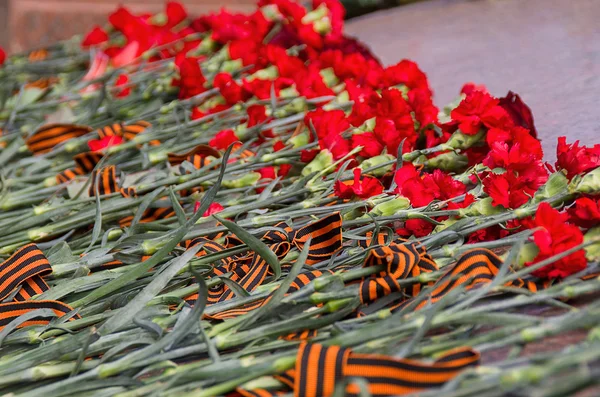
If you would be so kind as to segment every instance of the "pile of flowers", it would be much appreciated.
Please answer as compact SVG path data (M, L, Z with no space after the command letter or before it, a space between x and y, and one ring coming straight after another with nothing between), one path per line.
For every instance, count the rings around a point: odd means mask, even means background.
M137 15L122 6L84 36L9 58L0 49L0 256L0 391L26 395L280 395L308 396L429 394L459 395L510 394L545 395L560 385L574 392L596 382L592 366L600 350L595 326L600 318L594 303L575 309L566 301L600 291L597 262L600 257L600 145L588 147L559 138L555 163L545 162L531 110L515 92L496 98L483 85L465 84L454 102L439 110L425 73L410 59L385 68L363 44L344 34L344 9L338 0L314 0L308 9L290 0L261 0L253 14L221 12L193 18L178 2L168 2L163 13ZM573 330L591 328L588 339L567 351L530 360L518 356L522 346ZM491 363L485 354L512 347L509 356ZM561 309L548 318L531 309L541 305ZM482 358L494 370L478 371ZM564 379L576 367L581 376Z

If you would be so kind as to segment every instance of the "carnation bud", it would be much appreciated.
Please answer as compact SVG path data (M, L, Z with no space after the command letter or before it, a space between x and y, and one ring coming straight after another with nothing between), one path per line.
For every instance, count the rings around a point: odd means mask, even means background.
M275 118L283 118L289 115L297 114L302 112L306 110L307 106L305 97L299 97L292 100L291 102L280 108L277 108L274 113Z
M308 24L316 22L328 16L329 11L324 2L315 9L307 13L303 16L301 20L302 24Z
M168 20L167 16L163 11L152 16L149 20L150 23L156 26L164 26L168 21Z
M222 186L226 188L237 188L248 187L254 185L261 178L261 174L257 172L249 172L238 178L234 179L226 179L222 181Z
M304 131L288 139L287 144L291 143L292 144L294 148L299 148L304 146L308 144L309 142L309 135L308 131Z
M243 64L241 60L239 59L235 59L237 60L229 60L222 63L221 67L221 71L226 72L232 74L237 72L243 68Z
M430 159L428 159L423 163L429 168L435 168L446 171L456 171L460 170L464 168L468 165L468 160L466 156L458 154L458 153L451 151L439 155Z
M517 268L522 268L526 263L531 262L535 259L539 252L539 249L536 244L530 242L526 242L521 248L518 254L517 261Z
M283 20L283 16L279 11L279 9L277 5L273 4L269 4L262 7L260 9L261 12L266 19L270 21L279 21Z
M314 22L313 27L316 32L323 35L330 33L332 29L331 21L329 17L325 17L321 19Z
M587 194L595 194L600 192L600 167L598 167L593 170L582 177L574 186L574 188L570 186L569 190L573 189L575 192ZM571 185L577 181L573 180Z
M166 161L168 157L166 151L162 149L157 149L159 150L153 150L148 153L148 159L151 164L157 164Z
M325 169L333 164L333 155L329 150L325 149L320 151L314 159L308 164L304 167L301 173L304 177L313 173L321 171Z
M485 136L485 130L480 130L477 134L473 135L468 135L463 133L459 130L456 130L445 144L449 146L456 149L465 149L469 148L479 141Z
M197 52L200 54L208 54L214 52L214 51L217 47L217 43L210 37L205 37L197 48L195 52Z
M253 74L248 77L248 80L251 81L255 79L268 80L275 80L279 75L277 67L273 65L272 65L268 67L257 71Z
M339 83L339 80L335 74L333 68L327 68L320 70L319 74L320 74L322 78L324 83L329 87L333 87Z
M534 202L540 202L556 195L562 192L566 191L567 187L568 181L565 175L561 172L555 172L549 176L547 182L538 189L534 196Z
M374 175L372 176L380 177L384 175L388 172L392 170L394 164L389 162L394 161L395 157L389 154L383 154L365 160L357 167L363 170L379 166L381 167L376 168L368 173ZM384 166L380 166L385 163L390 163Z
M295 98L300 96L299 92L296 90L295 86L290 86L279 91L279 97L282 98Z
M459 209L459 213L461 217L471 217L483 215L487 216L497 214L503 212L502 207L498 206L492 206L492 197L486 197L473 203L465 208Z
M588 261L592 262L600 260L600 226L597 226L590 229L585 233L584 238L584 242L588 242L594 240L598 241L590 246L585 247L586 257Z
M378 204L369 212L373 215L378 216L394 216L397 212L408 209L410 206L410 201L406 197L398 196L395 198Z
M459 220L455 218L450 218L441 222L441 224L437 225L434 229L434 233L437 233L442 231L446 229L451 226Z

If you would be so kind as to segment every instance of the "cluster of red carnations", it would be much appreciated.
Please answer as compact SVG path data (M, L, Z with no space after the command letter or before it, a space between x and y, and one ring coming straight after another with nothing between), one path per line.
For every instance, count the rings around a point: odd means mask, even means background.
M266 106L250 103L276 96L343 99L353 105L347 110L328 108L326 99L305 115L304 125L312 130L307 141L318 140L318 149L302 150L301 161L309 163L324 151L333 160L351 160L354 179L335 183L335 194L342 200L366 199L381 194L401 195L409 199L413 208L425 207L435 200L447 203L447 209L465 208L478 200L470 191L481 182L494 207L513 210L523 206L547 180L551 172L562 172L570 179L600 166L600 145L585 147L559 139L555 166L545 163L531 112L518 95L510 92L503 98L492 97L483 86L468 84L462 88L460 103L443 116L432 101L432 92L426 76L413 61L406 60L385 68L363 45L343 34L344 9L338 0L313 0L310 11L292 0L260 0L256 11L248 16L225 11L193 19L177 1L167 3L165 12L157 15L135 15L122 7L109 16L109 28L95 27L83 40L83 47L94 47L97 51L90 77L96 76L109 66L118 67L135 63L142 57L151 62L173 58L178 74L171 83L179 89L179 99L188 99L217 87L220 93L219 100L193 109L191 117L197 119L245 102L247 128L268 122L274 117ZM597 197L580 197L566 210L560 211L547 204L540 205L534 217L510 222L506 227L495 226L472 233L467 242L495 240L526 228L538 228L533 237L539 251L532 264L582 243L584 230L600 223L600 203ZM415 164L408 162L382 176L363 175L358 166L366 160L383 155L395 156L433 148ZM585 254L581 250L535 272L540 277L564 277L586 268ZM421 237L431 233L435 225L423 219L410 219L398 227L398 235ZM215 149L223 149L244 138L232 130L223 130L209 142ZM221 65L228 64L231 70L214 73L207 79L201 65L217 54ZM284 177L292 167L281 164L260 170L263 180ZM257 145L272 142L274 152L287 146L271 131L261 132ZM461 146L459 154L450 158L449 142L457 131L472 144ZM118 97L131 95L128 76L122 73L116 81ZM453 177L471 167L473 171L468 179Z

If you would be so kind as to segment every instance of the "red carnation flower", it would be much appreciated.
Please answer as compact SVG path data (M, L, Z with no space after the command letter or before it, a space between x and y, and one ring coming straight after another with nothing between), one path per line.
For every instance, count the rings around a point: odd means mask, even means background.
M120 74L116 80L115 83L115 87L120 87L128 85L129 81L128 75L124 74ZM128 96L129 95L131 91L131 87L127 87L116 91L116 92L115 96L119 98L123 98Z
M223 130L216 134L216 136L209 141L209 145L214 148L223 150L228 148L231 144L239 140L235 134L233 130L229 129L227 130Z
M248 97L243 87L235 82L230 74L221 72L217 74L214 78L213 84L215 88L218 88L221 94L225 100L229 105L233 105L239 102L245 101Z
M253 127L269 119L266 113L266 107L262 105L252 105L247 108L248 119L247 124L247 128Z
M600 200L593 201L595 200L585 197L576 200L575 205L568 209L569 220L574 224L585 229L600 225Z
M451 112L451 116L455 122L458 122L458 127L464 134L473 135L478 133L481 127L485 126L489 128L506 126L510 121L509 116L503 108L499 106L499 100L486 93L479 91L475 91L467 97Z
M462 86L460 93L468 96L469 95L476 91L480 91L484 93L489 93L489 92L486 86L482 84L478 85L472 82L471 82L464 84L463 87Z
M207 217L220 212L224 210L224 207L220 204L216 202L212 202L209 206L207 210L203 213L203 217ZM201 203L197 201L196 200L194 207L194 212L198 211L201 205Z
M537 137L537 131L535 128L533 117L531 110L521 99L518 94L509 91L505 97L499 99L499 104L509 115L515 125L527 129L533 137Z
M87 47L94 46L107 42L109 38L108 34L99 26L95 26L85 37L80 45L85 48Z
M181 3L176 1L169 1L166 5L166 10L167 22L165 26L166 28L170 29L182 22L187 18L187 13L185 9Z
M449 175L440 170L436 170L431 174L426 173L422 175L410 162L396 171L394 178L397 185L396 192L401 194L409 199L413 207L417 207L426 206L434 200L446 200L454 198L466 192L466 186L461 182L456 180Z
M115 135L113 136L106 136L100 139L96 140L88 140L88 147L93 151L101 151L109 147L120 145L123 141L123 137Z
M423 219L409 219L404 222L404 228L395 229L399 236L404 237L408 237L413 236L417 238L426 236L430 234L433 230L435 226L434 224Z
M4 63L6 59L6 54L2 47L0 47L0 65L1 67Z
M583 235L579 228L573 225L567 224L568 216L554 209L547 203L542 203L538 208L533 221L527 222L530 228L539 227L543 229L535 232L533 236L535 244L538 246L539 252L535 259L531 262L526 263L526 267L532 265L555 255L563 252L579 244L583 243ZM585 269L587 265L584 250L580 250L540 269L533 272L533 275L544 278L555 278L559 277L563 278L575 273L579 272Z
M600 166L600 144L597 144L590 148L585 146L579 146L579 142L578 140L571 144L566 144L566 137L563 136L558 138L557 153L557 162L555 163L557 170L565 170L569 179L573 178L576 175L585 173Z
M508 171L502 174L490 174L483 180L484 190L492 199L492 205L497 206L502 206L506 208L517 208L526 203L535 193L540 186L546 182L547 178L547 172L540 162L528 168L518 175L512 171Z
M356 197L364 199L381 194L383 191L383 186L379 180L370 176L365 176L361 178L361 171L358 167L353 170L354 176L354 180L351 182L346 182L336 181L334 187L334 191L337 196L343 199L350 199Z
M186 57L176 59L176 64L179 69L180 78L178 80L174 80L173 84L180 87L179 98L182 99L189 98L199 94L206 90L204 86L206 80L202 73L198 60L198 58Z

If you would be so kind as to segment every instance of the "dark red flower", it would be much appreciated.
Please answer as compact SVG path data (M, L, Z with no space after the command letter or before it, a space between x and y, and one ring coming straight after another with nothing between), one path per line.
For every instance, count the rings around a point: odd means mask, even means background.
M81 44L81 46L85 48L87 47L94 46L107 42L109 38L108 34L99 26L95 26L84 38Z
M231 144L239 140L235 134L233 130L229 129L227 130L223 130L216 134L216 136L209 141L209 146L214 148L223 150L228 148Z
M300 161L306 163L308 163L312 161L317 155L320 151L319 149L314 149L310 150L301 150L300 155Z
M569 221L574 224L585 229L600 225L600 200L595 200L585 197L583 197L576 200L574 206L568 209Z
M478 85L472 82L471 82L464 84L463 87L462 86L460 93L468 96L469 95L473 93L475 91L480 91L485 93L489 93L486 86L482 84Z
M415 62L408 60L401 60L398 64L386 68L384 74L384 84L387 88L395 85L402 84L406 85L410 89L423 89L431 92L427 79L426 74L421 71Z
M2 47L0 47L0 65L1 67L4 63L6 59L6 54Z
M561 213L553 208L547 203L543 203L539 205L534 218L529 224L530 228L538 227L543 229L535 232L533 236L535 243L539 250L535 259L531 262L526 263L526 266L530 266L583 243L583 235L579 228L573 225L567 223L568 218L567 214ZM587 265L584 250L580 250L540 269L533 272L534 276L545 278L563 278L575 273L579 272L585 269Z
M356 134L352 135L351 142L352 140L352 147L355 148L362 145L362 149L359 153L359 155L368 158L380 155L384 147L384 146L373 132L364 132L366 133Z
M170 1L166 3L166 8L165 12L167 17L167 22L165 26L166 28L170 29L174 27L184 21L187 17L187 13L185 9L181 3L177 1Z
M502 174L497 174L491 173L483 180L484 190L492 199L492 204L495 206L501 205L505 208L517 208L526 203L535 193L540 186L546 182L547 178L547 171L540 162L526 169L518 175L512 171L508 171Z
M219 89L220 93L228 104L233 105L239 102L245 101L249 97L242 85L237 84L230 74L222 72L215 75L213 83L214 87Z
M113 136L106 136L102 138L97 140L93 139L88 141L88 147L93 151L101 151L109 147L120 145L123 141L123 137L115 135Z
M129 81L128 75L124 74L120 74L117 78L115 82L115 87L120 87L128 85ZM131 87L127 87L122 89L117 90L115 96L119 98L123 98L128 96L129 95L131 91Z
M527 129L533 137L537 137L537 131L535 128L533 117L531 110L521 99L518 94L509 91L505 97L499 99L499 104L509 115L515 125Z
M510 121L508 114L503 108L499 106L499 100L486 93L479 91L474 91L463 100L451 113L453 120L459 123L458 126L461 131L466 134L471 135L477 134L482 126L490 128L506 126Z
M179 86L180 90L179 94L179 98L184 99L192 97L206 91L204 85L206 81L205 77L203 75L197 58L187 57L181 57L175 61L178 67L180 76L179 80L174 80L174 85Z
M262 123L268 119L266 112L266 107L263 105L252 105L247 108L248 119L247 124L247 128L253 127L261 123Z
M396 171L394 178L397 185L396 192L401 194L409 199L414 208L428 205L434 200L447 200L458 196L466 192L466 186L440 170L434 170L433 174L424 173L423 176L410 162Z
M203 217L207 217L220 212L224 210L224 207L220 204L216 202L212 202L209 206L207 210L203 213ZM197 201L194 206L194 212L198 211L201 205L201 203Z
M423 219L409 219L404 222L404 228L395 229L399 236L404 237L408 237L413 236L417 238L426 236L430 234L433 230L435 226L434 224Z
M566 144L566 137L563 136L558 138L557 153L557 162L555 163L557 170L565 170L569 179L573 178L576 175L585 173L600 166L600 144L597 144L592 147L580 146L578 140L571 144Z
M383 186L378 179L370 176L363 176L361 181L361 170L355 167L353 171L354 175L354 180L351 182L346 182L336 181L334 187L334 191L337 196L343 199L350 199L356 197L364 199L381 194L383 191Z

